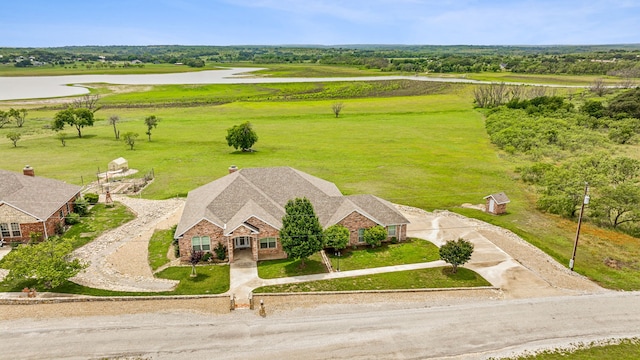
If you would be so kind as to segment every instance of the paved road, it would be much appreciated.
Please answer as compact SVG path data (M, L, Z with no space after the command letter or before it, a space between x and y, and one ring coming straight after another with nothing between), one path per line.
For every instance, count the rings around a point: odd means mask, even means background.
M294 359L303 357L307 360L333 358L358 359L416 359L435 358L480 359L523 349L551 347L606 338L640 336L640 292L633 292L521 300L487 301L458 305L387 310L369 307L306 309L267 315L264 319L248 309L221 316L173 312L105 317L63 318L44 321L27 319L0 322L0 331L4 339L0 359L49 359L62 358L73 359L139 357L143 359L196 359L229 358Z

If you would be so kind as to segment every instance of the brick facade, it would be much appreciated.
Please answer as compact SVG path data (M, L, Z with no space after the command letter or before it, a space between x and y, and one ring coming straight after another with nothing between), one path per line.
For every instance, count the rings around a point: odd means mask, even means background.
M506 203L500 204L499 204L494 200L490 198L486 198L486 212L497 215L500 215L506 213L507 205ZM493 200L493 211L489 210L491 209L490 204Z
M184 233L183 237L179 239L180 259L184 262L188 262L190 258L192 249L191 242L192 237L197 236L209 236L211 240L211 252L215 255L214 248L220 243L227 247L228 251L227 255L230 262L234 261L235 238L242 236L250 237L250 248L252 252L252 256L255 261L261 260L280 259L288 258L283 249L279 237L279 230L254 216L244 222L251 226L241 226L234 230L227 236L224 235L224 230L208 221L203 220L193 227ZM364 243L358 241L358 229L366 229L377 225L375 222L357 212L354 212L338 223L348 228L350 232L349 246L354 246L363 245ZM265 238L276 238L276 248L260 249L260 240ZM400 241L406 240L406 224L396 225L396 238ZM391 240L390 236L387 240Z
M56 229L63 229L65 225L65 218L69 213L73 212L73 207L74 197L62 206L44 222L39 221L35 218L9 206L5 205L0 206L2 218L0 218L0 223L20 223L21 237L2 237L5 242L11 242L18 241L24 243L30 241L32 233L41 233L42 239L56 235Z
M359 229L367 229L378 225L372 220L357 212L354 212L337 223L349 229L349 241L348 246L357 246L367 244L363 242L359 242ZM406 223L401 225L396 225L396 238L398 241L402 241L406 240ZM387 241L391 241L391 236L389 236Z
M215 257L215 252L213 251L220 242L221 244L229 249L229 245L227 239L223 233L223 229L206 220L202 220L186 232L185 233L178 243L181 261L185 262L189 262L192 252L192 238L195 236L209 236L211 240L211 252Z

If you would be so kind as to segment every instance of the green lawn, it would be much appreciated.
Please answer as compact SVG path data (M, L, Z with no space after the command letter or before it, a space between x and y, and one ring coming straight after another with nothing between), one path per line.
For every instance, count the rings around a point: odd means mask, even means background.
M118 202L114 202L114 206L108 207L103 204L97 204L92 207L87 215L78 224L74 225L66 232L61 236L65 239L72 239L72 245L74 249L78 248L94 240L99 235L104 232L118 227L134 219L135 215L125 206Z
M152 236L150 240L148 250L149 254L148 255L149 263L153 271L166 264L170 261L167 256L167 254L173 240L174 229L162 230L156 230Z
M320 100L276 100L242 101L244 94L258 93L265 94L271 91L249 85L195 89L192 96L186 86L166 89L174 97L183 97L185 102L213 97L229 92L233 101L222 105L184 106L162 106L162 99L149 108L106 108L96 112L98 120L94 127L85 128L83 138L73 137L74 129L64 130L72 136L64 148L48 127L56 109L30 109L25 128L17 129L24 135L15 149L6 138L6 132L17 130L12 123L0 129L0 168L19 172L25 163L34 166L38 175L78 184L90 182L99 168L104 170L109 161L121 156L127 158L131 167L143 174L153 168L156 178L143 192L143 197L157 199L186 195L188 191L227 174L227 167L233 164L239 167L290 166L335 183L344 194L373 194L393 202L427 209L451 209L473 217L482 218L511 229L564 264L571 253L576 224L556 217L539 213L535 208L536 199L513 171L519 160L503 156L488 140L482 113L473 108L471 85L450 86L427 95L350 98L346 89L335 90L345 97ZM636 263L640 241L633 239L618 240L618 234L610 231L590 231L587 224L576 262L576 271L590 277L606 287L618 289L640 289L640 276ZM250 120L259 137L253 153L236 152L226 144L225 137L228 127ZM483 196L504 190L511 199L506 216L489 217L478 211L458 208L462 203L483 204ZM141 135L133 151L122 142L113 140L113 130L105 120L115 113L123 120L118 126L121 132L134 131ZM146 140L144 118L153 114L161 118L150 143ZM103 98L112 104L143 100L144 94L132 93ZM338 119L334 117L330 107L337 99L346 105ZM607 258L619 259L624 266L619 269L607 267L602 260ZM284 85L279 89L295 93L308 88L297 85ZM154 90L147 95L161 99L161 91ZM629 145L631 152L639 145ZM11 106L0 104L4 111Z
M405 242L394 244L384 244L380 247L374 248L367 247L354 250L348 248L341 251L340 262L340 270L343 271L372 268L378 267L426 262L434 261L439 259L439 252L438 247L428 241L421 239L409 239ZM335 270L338 264L338 260L335 252L327 251L327 254L333 266Z
M631 339L624 339L617 343L607 344L601 345L597 343L593 343L585 344L581 343L576 345L577 349L566 350L562 349L550 350L544 351L538 354L525 355L507 358L501 358L499 359L522 360L557 360L569 358L573 360L586 360L605 359L628 360L634 360L640 358L640 339L635 338Z
M305 262L305 267L301 269L301 261L288 259L273 260L259 261L257 265L258 267L258 274L260 278L267 279L286 277L306 275L324 273L328 271L322 262L320 254L316 253L310 257Z
M113 291L91 288L79 285L68 281L65 284L47 291L59 293L68 293L95 296L149 296L156 295L161 296L184 295L220 294L228 291L230 285L229 268L228 264L219 266L197 266L197 277L191 278L191 266L170 267L156 274L157 277L166 279L179 280L180 282L175 291L150 293L148 292L127 292ZM33 287L29 282L18 284L5 284L4 282L0 284L0 291L5 292L19 292L25 287Z
M402 289L441 288L491 286L486 280L473 271L461 267L456 274L451 274L451 267L437 268L405 271L364 276L325 280L291 284L268 286L255 289L254 293L306 292L327 291L381 290Z

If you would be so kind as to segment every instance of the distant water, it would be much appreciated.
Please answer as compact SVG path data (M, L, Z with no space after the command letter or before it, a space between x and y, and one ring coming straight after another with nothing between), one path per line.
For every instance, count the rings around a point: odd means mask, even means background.
M14 77L0 77L0 100L36 99L71 96L84 94L90 91L82 84L101 83L132 85L190 84L224 84L269 83L314 82L387 80L408 79L426 81L465 82L476 82L471 80L457 79L446 79L404 76L390 76L311 78L276 78L252 76L249 72L260 70L262 68L230 68L230 69L164 74L116 75L74 75L52 76Z

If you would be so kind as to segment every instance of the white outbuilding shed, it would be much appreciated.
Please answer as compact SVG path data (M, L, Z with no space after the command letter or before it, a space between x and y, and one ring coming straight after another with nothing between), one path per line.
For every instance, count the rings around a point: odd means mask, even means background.
M112 172L115 171L123 171L123 172L128 170L128 162L125 158L121 157L118 158L113 160L108 164L108 171Z

